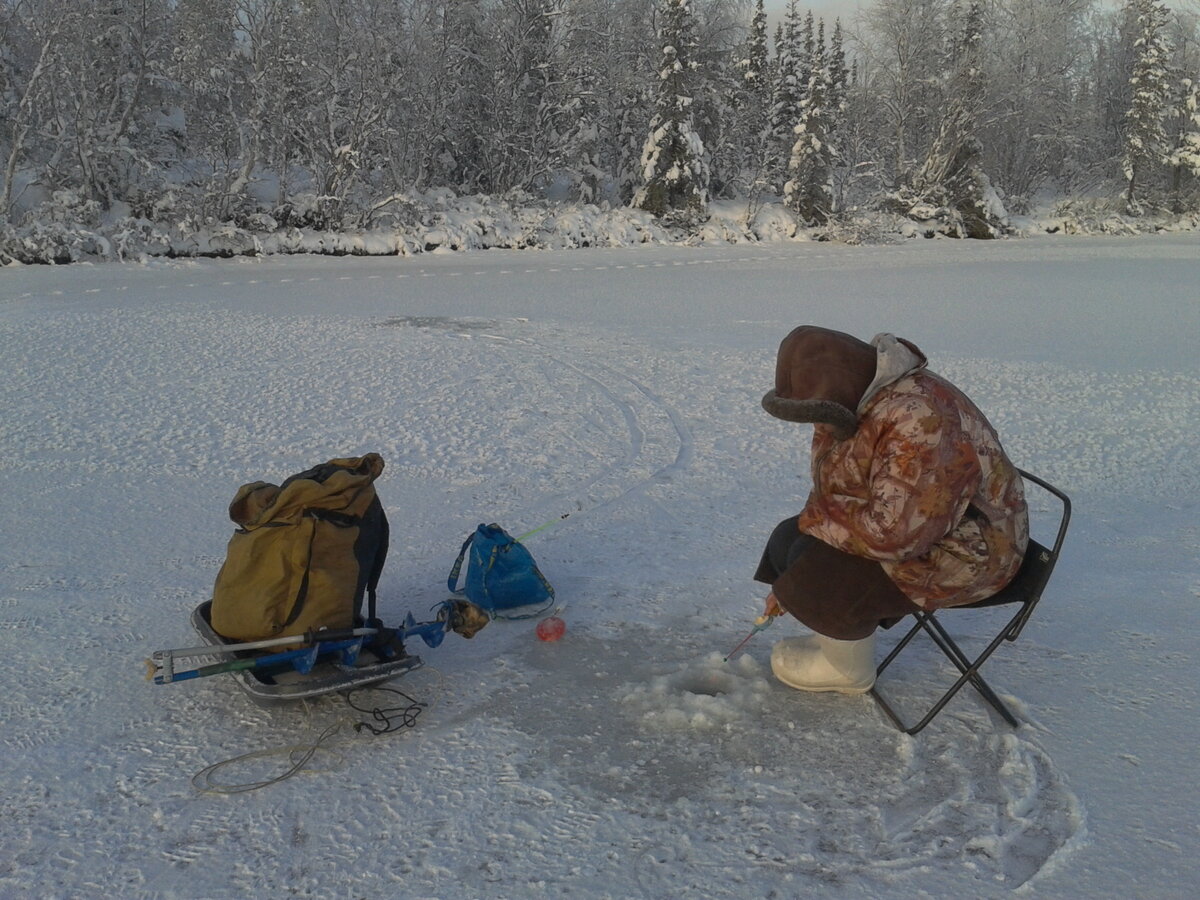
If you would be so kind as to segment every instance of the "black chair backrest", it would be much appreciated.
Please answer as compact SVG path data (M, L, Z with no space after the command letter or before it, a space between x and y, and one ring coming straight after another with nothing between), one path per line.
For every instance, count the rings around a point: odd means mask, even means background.
M968 606L977 608L1014 603L1024 603L1024 608L1008 630L1006 638L1011 641L1018 637L1040 598L1058 560L1070 520L1072 502L1064 492L1040 478L1024 470L1018 470L1025 481L1035 484L1058 499L1062 505L1062 513L1053 545L1049 548L1034 540L1030 539L1021 568L1008 586L993 596Z

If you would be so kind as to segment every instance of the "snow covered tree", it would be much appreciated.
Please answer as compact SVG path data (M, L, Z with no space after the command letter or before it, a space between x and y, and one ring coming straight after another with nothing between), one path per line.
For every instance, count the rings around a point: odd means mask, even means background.
M562 78L565 61L562 57L563 29L557 26L563 14L564 0L499 0L489 12L489 42L494 61L488 101L496 130L488 136L492 190L527 189L546 181L563 156L565 133L569 126L564 111L565 88Z
M753 142L749 133L753 126L744 117L753 113L754 97L747 94L744 81L744 49L740 40L745 31L745 0L709 0L698 5L699 13L695 15L694 37L696 48L692 56L694 83L693 119L695 128L705 148L709 174L708 190L711 197L733 197L742 191L747 157Z
M571 59L576 60L585 52L594 81L585 99L593 104L599 124L598 138L599 158L606 175L606 195L627 205L642 186L641 156L653 112L661 52L655 21L656 8L643 0L575 0L568 8L573 19Z
M418 182L420 187L449 187L467 192L491 189L491 170L487 156L487 137L494 129L493 112L488 103L492 80L481 0L457 0L447 3L421 0L428 8L422 21L423 39L427 44L427 63L419 75L422 80L417 92L419 99L419 118L413 123L421 143Z
M983 0L956 0L949 11L951 25L943 99L937 117L937 128L923 161L908 183L889 195L885 206L903 214L922 219L941 219L948 233L975 238L997 237L1007 225L1007 212L982 166L983 146L979 138L979 124L985 97L986 84L983 73Z
M942 97L939 88L945 33L945 0L878 0L862 12L863 32L859 41L864 74L874 101L879 107L883 126L880 136L880 153L891 158L891 183L898 187L910 180L915 164L936 133Z
M892 176L887 164L890 144L885 137L888 133L888 123L874 85L860 76L857 63L853 61L846 82L846 99L836 128L839 163L833 171L834 200L836 210L872 203L883 193Z
M835 130L846 110L850 71L847 65L844 35L840 19L835 21L826 61L828 72L828 99L827 104Z
M784 183L795 137L794 129L801 117L801 105L807 85L804 37L796 0L789 0L787 11L776 41L775 78L768 121L768 179L778 188Z
M842 168L852 160L843 151L843 143L838 134L846 128L849 118L850 88L851 72L847 64L844 35L840 19L835 21L826 60L828 92L825 105L828 112L829 141L837 148L837 162ZM844 207L846 186L851 173L844 173L839 177L831 172L832 208L836 210Z
M289 90L286 95L286 116L295 150L311 180L299 193L314 198L306 207L307 222L317 227L342 227L348 214L368 203L368 187L386 154L390 115L406 72L393 52L391 5L381 0L300 0L295 5L285 48Z
M60 42L47 76L51 84L43 138L57 144L56 155L44 175L48 185L75 191L84 202L93 202L106 209L119 202L141 206L160 192L162 171L157 156L166 139L158 123L168 61L169 9L166 0L114 0L104 3L43 3L38 5L57 18Z
M1136 56L1137 24L1135 13L1127 3L1120 11L1096 17L1094 28L1095 53L1091 71L1099 132L1097 136L1099 144L1097 157L1111 165L1122 156L1126 125L1125 118L1133 99L1130 81Z
M769 77L769 57L767 21L763 0L757 0L740 64L743 82L748 94L758 99L759 104L765 105L770 90Z
M1128 12L1137 19L1138 31L1134 44L1136 54L1130 82L1132 93L1131 103L1125 117L1126 130L1122 158L1122 171L1126 180L1125 203L1130 214L1137 214L1142 210L1138 190L1167 159L1165 121L1168 110L1170 93L1169 49L1164 30L1168 13L1159 0L1128 0Z
M957 126L962 132L973 133L978 130L985 97L986 83L984 73L983 0L954 0L951 10L950 53L947 68L949 75L946 99L953 108L952 113L958 120Z
M742 135L742 156L743 184L748 201L747 216L752 219L763 191L769 188L770 151L771 143L769 121L775 74L775 68L770 58L767 20L763 0L756 0L748 34L742 47L739 68L741 77L738 94L736 130Z
M746 93L743 77L743 39L746 34L747 0L693 0L693 49L691 56L694 97L692 107L694 127L705 149L705 159L708 169L708 192L710 197L734 197L743 189L747 155L754 142L750 133L752 126L743 119L756 105Z
M562 139L561 175L569 182L569 197L584 203L599 203L609 178L604 156L603 126L605 121L603 95L599 87L603 69L603 45L594 37L604 29L603 17L595 4L577 4L564 8L565 69L562 114L568 123Z
M0 115L0 149L4 150L3 182L0 186L0 219L8 217L15 198L18 170L22 163L28 163L30 154L37 150L34 132L37 128L50 91L50 82L62 36L61 22L57 14L39 15L17 4L0 7L0 34L3 38L0 48L0 99L4 115Z
M595 204L601 202L607 175L602 158L602 137L596 109L588 100L593 93L589 91L578 96L564 109L575 114L563 142L564 163L574 180L573 198L583 203Z
M805 224L820 225L828 221L833 203L831 172L836 155L831 142L834 120L829 104L832 80L822 40L815 42L809 64L811 73L801 105L799 121L795 127L795 140L789 159L789 179L784 188L785 203Z
M266 49L250 45L260 37L250 17L240 18L236 0L177 0L174 18L174 45L169 72L173 84L172 99L178 106L182 119L180 175L177 182L194 188L202 199L186 212L198 215L201 220L225 221L238 218L251 207L247 192L263 159L266 110L254 117L255 102L265 101L264 82L249 75L250 60ZM240 47L236 30L243 29Z
M304 39L306 7L291 0L172 0L172 50L167 69L168 95L163 99L173 134L180 144L171 181L173 188L156 201L185 220L201 223L230 221L243 225L267 206L292 224L293 201L289 173L295 169L308 172L300 137L302 114L312 106L305 61L324 52L323 46Z
M693 103L695 92L693 17L690 0L664 0L661 9L662 26L661 30L662 56L654 113L641 157L642 186L634 197L633 205L658 216L686 223L702 220L707 216L709 174L705 149L693 122Z
M1089 84L1091 48L1103 42L1089 31L1095 0L1000 0L991 5L988 26L988 45L985 49L986 87L986 115L979 123L977 132L984 147L984 162L1013 211L1027 212L1041 188L1050 180L1065 184L1092 177L1103 165L1105 154L1098 145L1096 104Z
M916 180L928 196L939 197L956 215L966 236L976 238L991 238L1000 235L1007 226L1008 213L983 168L983 147L979 135L986 94L986 82L984 72L984 0L955 0L951 10L952 33L949 82L946 101L938 133Z
M818 52L823 53L824 36L823 31L823 20L817 29L812 11L808 10L805 17L803 26L800 32L800 54L798 66L798 70L803 91L807 91L809 81L818 65Z
M1189 175L1194 179L1200 178L1200 84L1189 79L1183 79L1181 84L1180 125L1175 145L1168 157L1168 163L1172 168L1172 190L1174 205L1177 212L1182 212L1184 207L1182 194L1185 177Z

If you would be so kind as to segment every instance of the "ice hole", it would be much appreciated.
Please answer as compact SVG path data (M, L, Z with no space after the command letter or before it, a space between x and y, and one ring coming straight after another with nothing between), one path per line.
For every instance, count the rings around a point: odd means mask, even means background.
M733 691L735 684L733 675L707 670L681 672L673 680L673 688L678 691L699 695L716 697Z

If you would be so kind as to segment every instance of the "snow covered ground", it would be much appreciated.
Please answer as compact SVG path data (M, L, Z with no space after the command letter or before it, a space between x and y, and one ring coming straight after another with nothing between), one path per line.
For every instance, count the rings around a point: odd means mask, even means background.
M858 248L820 244L429 255L418 258L289 258L0 270L0 636L0 897L690 898L909 897L1181 898L1194 896L1198 842L1197 605L1200 600L1200 370L1200 234L1139 238L1058 238L990 243L925 242ZM1058 574L1020 642L1000 648L984 672L1028 722L1012 731L968 689L915 739L897 733L866 698L798 694L771 680L769 645L799 626L776 624L730 665L720 660L747 631L765 592L749 578L771 526L797 509L807 491L807 429L773 420L759 409L780 337L803 322L910 337L990 415L1015 460L1070 492L1076 513ZM495 623L470 642L453 635L397 686L430 705L411 730L375 738L341 727L306 772L261 790L229 796L196 792L192 774L243 753L309 742L353 712L337 699L272 711L252 705L226 676L157 687L143 681L142 659L155 649L194 645L187 615L210 591L230 530L224 508L241 482L279 479L329 457L380 451L388 466L378 485L394 531L381 597L389 619L438 603L461 539L480 522L498 521L516 534L572 513L528 542L565 606L568 634L555 645L535 641L532 622ZM886 686L905 704L931 697L950 667L919 644L889 671ZM221 780L247 782L288 768L281 755L220 769ZM989 614L963 613L946 622L968 644L1000 626ZM1052 506L1037 502L1035 532Z

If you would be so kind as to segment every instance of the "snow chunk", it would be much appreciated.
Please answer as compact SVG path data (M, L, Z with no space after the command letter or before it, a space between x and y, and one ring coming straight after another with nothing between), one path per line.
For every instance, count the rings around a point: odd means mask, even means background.
M750 656L744 655L726 663L720 653L714 652L676 672L656 677L647 684L635 686L621 698L622 703L639 715L644 723L672 730L719 728L736 722L760 709L771 686L762 667Z

